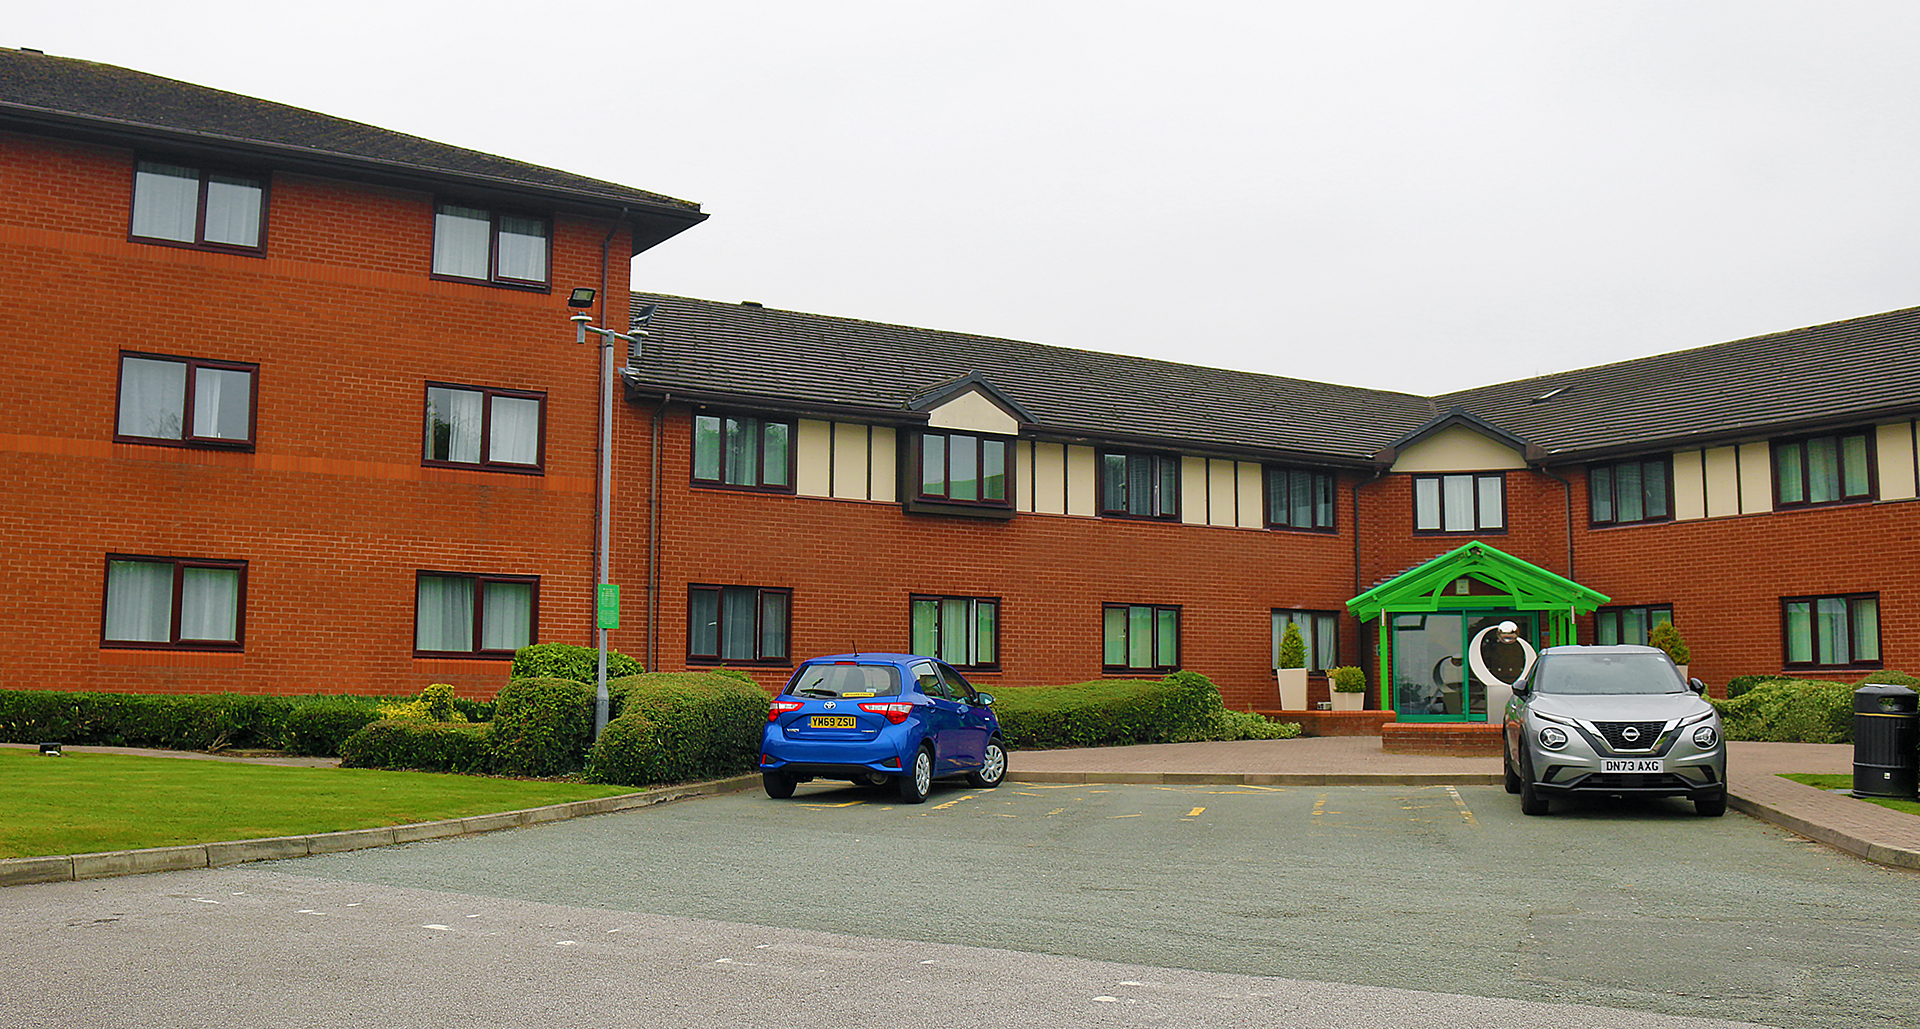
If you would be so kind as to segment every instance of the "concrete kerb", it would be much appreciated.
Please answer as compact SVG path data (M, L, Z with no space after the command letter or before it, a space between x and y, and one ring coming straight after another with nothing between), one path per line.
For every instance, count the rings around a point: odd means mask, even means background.
M1047 783L1172 785L1337 786L1394 785L1427 786L1456 785L1476 786L1501 784L1502 776L1497 773L1406 773L1384 774L1328 773L1192 773L1143 771L1123 772L1031 771L1009 773L1008 782Z
M242 863L303 857L507 829L579 817L637 809L688 798L740 791L760 782L758 774L529 809L407 825L306 835L84 854L0 859L0 887L200 868L224 867Z

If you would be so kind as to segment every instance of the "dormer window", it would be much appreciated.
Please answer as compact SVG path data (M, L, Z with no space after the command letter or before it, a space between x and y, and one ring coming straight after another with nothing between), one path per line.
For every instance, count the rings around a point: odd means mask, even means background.
M443 202L436 208L433 274L438 277L529 287L545 287L549 282L549 227L544 218L481 209Z
M1006 440L972 434L928 432L920 435L917 443L918 499L931 502L1000 507L1010 507L1008 484L1008 444Z

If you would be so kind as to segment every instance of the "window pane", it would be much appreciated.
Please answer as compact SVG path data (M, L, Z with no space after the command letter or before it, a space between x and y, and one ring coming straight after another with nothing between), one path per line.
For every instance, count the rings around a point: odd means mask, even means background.
M201 367L195 370L195 391L193 436L204 439L247 440L250 434L250 408L252 396L252 374L244 371Z
M788 468L790 463L789 424L782 422L768 422L763 425L763 458L762 463L764 484L784 486L789 484Z
M533 609L533 585L528 583L487 582L483 589L481 650L516 650L530 644Z
M1666 518L1670 515L1668 484L1667 461L1647 461L1643 470L1643 481L1646 499L1645 516L1650 519Z
M1791 663L1811 663L1813 659L1811 604L1804 601L1787 603L1786 608L1786 638L1787 660Z
M489 261L491 218L487 211L450 205L441 205L436 214L433 270L435 274L477 279L489 279Z
M128 357L122 360L121 389L118 430L121 435L177 440L182 438L185 396L186 368L185 363Z
M976 622L974 663L989 665L997 662L997 603L980 601L975 603L975 616Z
M1290 618L1282 612L1273 612L1271 627L1271 667L1279 668L1279 652L1286 625L1290 623Z
M946 464L945 457L947 442L945 435L923 435L921 439L922 495L940 497L946 496Z
M1503 478L1499 476L1480 477L1477 482L1479 510L1478 514L1479 528L1492 529L1502 528L1504 524L1503 499Z
M1625 644L1640 645L1648 645L1648 627L1646 623L1646 611L1642 608L1631 608L1621 612L1620 642Z
M1154 642L1153 608L1135 605L1127 609L1127 664L1131 669L1151 668L1154 664L1152 651Z
M717 481L720 476L720 421L718 417L709 415L696 415L694 419L693 448L693 477L700 480Z
M1617 645L1620 641L1620 625L1618 612L1601 611L1595 614L1595 641L1597 645Z
M1868 474L1867 443L1865 435L1854 435L1842 438L1842 483L1845 496L1850 498L1867 496L1870 492Z
M981 445L981 494L983 500L1002 501L1007 500L1006 483L1006 442L998 440L982 440Z
M1850 603L1852 616L1851 621L1854 636L1853 657L1855 661L1877 661L1881 659L1877 606L1877 598L1855 598Z
M1850 663L1852 651L1850 635L1848 628L1848 606L1845 600L1838 598L1820 598L1815 601L1815 634L1819 664L1835 665Z
M1178 458L1163 457L1153 459L1158 469L1158 486L1153 513L1157 515L1172 515L1178 511L1180 462Z
M423 651L469 652L473 650L473 581L467 578L439 576L421 576L418 586L416 621L416 648Z
M696 656L719 657L719 590L691 590L689 604L689 653Z
M208 180L204 242L256 247L260 245L260 223L264 192L260 180L213 173Z
M1310 658L1310 666L1317 670L1324 670L1337 665L1338 641L1338 620L1336 616L1314 616L1314 630L1312 638L1312 652Z
M482 393L476 391L458 390L431 386L428 391L427 436L427 455L428 459L478 464L481 459Z
M1595 466L1590 469L1589 478L1590 509L1592 521L1601 523L1614 522L1612 466Z
M1442 528L1440 494L1440 481L1435 478L1418 478L1414 480L1416 530L1438 530Z
M1644 497L1640 464L1636 462L1627 462L1616 467L1617 522L1636 522L1644 519Z
M950 664L969 664L970 603L962 599L947 599L940 603L940 652L937 656Z
M1290 506L1288 495L1289 475L1288 470L1275 468L1270 470L1267 477L1268 496L1267 501L1267 520L1271 525L1287 525Z
M1103 642L1104 640L1103 661L1106 666L1122 666L1126 664L1127 650L1126 644L1127 634L1127 609L1122 607L1109 607L1104 609Z
M1806 441L1808 493L1809 503L1825 503L1841 499L1837 440L1833 437L1820 437Z
M544 283L547 278L547 244L545 223L541 219L502 215L499 219L498 257L500 278Z
M1780 500L1784 503L1796 503L1804 501L1805 496L1801 446L1797 444L1781 444L1774 447L1776 485Z
M134 191L132 234L138 236L194 243L199 192L199 172L193 168L142 161L137 168Z
M761 624L758 656L763 659L778 659L787 657L790 597L783 592L768 591L761 594Z
M1156 614L1156 666L1161 667L1173 667L1178 665L1178 613L1171 610L1158 610Z
M492 462L533 465L538 463L541 402L535 399L495 396L491 400L491 418L489 434L488 460Z
M725 483L735 485L758 485L759 423L757 419L741 417L727 417L725 421Z
M971 501L979 499L978 466L978 441L975 437L957 434L948 437L949 450L948 495L950 499Z
M750 588L729 588L722 591L720 636L721 642L720 657L731 660L753 660L756 656L756 624L759 590Z
M1444 527L1446 531L1470 531L1477 528L1474 509L1475 498L1473 477L1464 475L1449 475L1441 478L1444 507Z
M113 641L166 643L171 641L174 567L171 563L132 561L111 561L108 566L105 638Z
M1312 474L1304 470L1294 470L1289 472L1289 491L1290 503L1287 522L1292 528L1313 528L1313 495L1311 486Z
M1331 528L1334 524L1335 505L1334 496L1334 477L1327 474L1317 474L1314 480L1316 497L1315 508L1315 528Z
M188 640L235 642L237 638L237 622L239 591L239 572L235 569L222 569L187 567L182 570L182 585L180 623L180 639Z
M1102 488L1103 492L1102 501L1103 511L1127 511L1127 459L1125 455L1106 454L1103 461Z
M938 602L934 600L912 600L910 606L910 649L913 654L931 656L935 654L936 641L936 614L938 607Z
M1145 455L1128 455L1126 459L1127 503L1127 513L1146 517L1155 514L1152 495L1155 478L1152 457Z

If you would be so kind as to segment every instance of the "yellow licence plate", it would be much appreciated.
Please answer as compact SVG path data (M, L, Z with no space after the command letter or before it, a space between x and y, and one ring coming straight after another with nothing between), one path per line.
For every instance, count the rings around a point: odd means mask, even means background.
M815 715L810 717L810 727L817 728L857 728L857 719L853 716L841 716Z

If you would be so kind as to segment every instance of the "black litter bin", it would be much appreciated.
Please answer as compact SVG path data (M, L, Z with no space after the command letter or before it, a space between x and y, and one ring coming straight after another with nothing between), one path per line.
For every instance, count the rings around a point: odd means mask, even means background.
M1867 684L1854 691L1854 732L1855 738L1854 795L1914 799L1920 783L1920 709L1920 694L1905 686L1885 684Z

